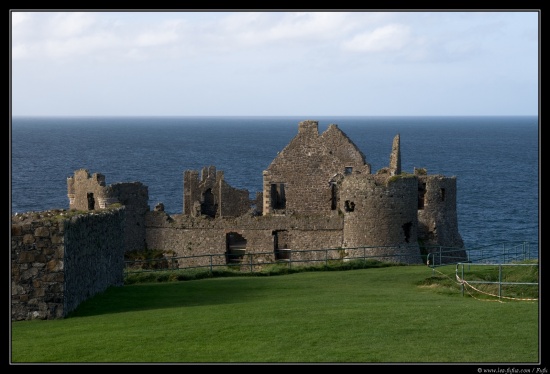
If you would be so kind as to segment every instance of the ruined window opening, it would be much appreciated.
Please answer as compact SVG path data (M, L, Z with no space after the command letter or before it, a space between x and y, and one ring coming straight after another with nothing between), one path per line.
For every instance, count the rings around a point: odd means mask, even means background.
M402 226L404 232L405 238L405 242L408 243L409 243L410 238L410 234L412 225L412 222L408 222L403 225Z
M352 173L353 169L353 167L345 167L345 175L348 175Z
M355 203L348 200L346 200L344 206L345 211L348 212L353 212L355 207Z
M236 232L230 232L226 234L226 263L239 263L243 260L246 250L247 240L240 234Z
M290 260L291 251L289 247L289 234L287 230L276 230L272 231L273 239L274 252L274 256L276 261L282 260L287 261L285 260Z
M440 193L441 201L445 201L445 188L441 188L440 191Z
M271 184L271 189L270 193L271 201L271 207L274 209L284 209L286 208L285 185L282 183L273 183L275 184Z
M214 196L210 188L203 193L203 201L201 204L201 214L203 214L213 218L216 216L217 206L215 202Z
M426 188L426 184L424 183L420 183L418 186L418 209L420 210L424 209Z
M95 208L95 201L94 194L92 193L87 193L88 210L94 210Z
M335 183L331 183L331 210L336 210L337 208L337 187Z

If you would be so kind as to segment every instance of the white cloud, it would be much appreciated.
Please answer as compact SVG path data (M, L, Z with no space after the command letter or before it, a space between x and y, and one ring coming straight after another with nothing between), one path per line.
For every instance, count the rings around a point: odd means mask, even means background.
M398 24L390 24L375 29L369 32L359 34L347 41L343 42L342 46L344 50L363 52L375 52L398 51L411 42L411 35L410 28L404 25Z
M64 12L60 13L54 13L52 18L48 21L48 29L50 32L51 37L64 39L71 38L82 35L87 32L93 32L93 27L97 22L95 13L67 13Z
M141 46L145 47L172 44L176 43L180 40L181 36L183 22L178 20L171 20L161 23L158 27L154 27L150 30L141 32L136 36L134 45Z
M368 25L379 23L387 18L388 14L367 12L238 12L216 13L216 17L210 16L204 19L203 13L186 12L146 13L117 13L83 12L79 13L61 12L29 12L17 14L13 27L14 60L26 58L61 58L65 61L89 54L91 58L112 58L114 62L132 56L138 56L142 59L164 59L173 57L209 55L215 53L234 54L243 51L251 51L260 54L272 47L283 48L289 54L300 53L312 47L335 49L341 38ZM280 50L273 52L275 57Z
M325 45L333 43L348 32L365 23L364 17L372 17L367 13L323 12L244 12L242 13L233 13L226 16L219 22L219 37L224 39L226 48L230 45L235 48L253 46L261 46L279 44L302 46L307 49L313 42ZM359 17L363 17L362 24Z
M18 28L25 25L30 18L30 14L23 12L12 12L12 28Z
M99 13L34 13L14 13L15 22L12 22L12 30L13 40L12 57L14 61L26 59L32 60L43 59L51 59L59 63L75 62L79 58L84 57L91 59L116 62L120 60L154 58L158 56L159 50L150 53L146 50L151 47L177 45L185 29L182 20L169 20L149 22L139 17L133 20L121 16L119 20L112 15L104 17Z
M331 40L336 38L346 32L352 25L347 23L348 17L346 13L312 12L308 13L292 13L286 14L280 21L269 28L258 36L265 37L270 40L293 40L300 39Z
M47 40L43 45L44 49L44 57L48 57L65 61L68 59L84 56L92 56L96 53L104 49L113 43L109 35L96 34L92 34L84 37L77 37Z

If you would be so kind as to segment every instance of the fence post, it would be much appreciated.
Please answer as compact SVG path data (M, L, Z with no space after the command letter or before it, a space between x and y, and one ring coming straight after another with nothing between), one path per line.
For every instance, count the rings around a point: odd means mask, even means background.
M432 256L432 260L433 262L431 268L432 266L432 275L435 275L435 256ZM428 254L428 258L431 256L429 255L433 255L433 252L431 252Z
M210 271L212 274L213 270L213 255L210 255Z
M461 271L461 288L462 296L464 296L464 267L462 263L461 266L462 264Z
M499 290L498 294L499 296L499 300L501 297L502 280L502 264L499 264Z

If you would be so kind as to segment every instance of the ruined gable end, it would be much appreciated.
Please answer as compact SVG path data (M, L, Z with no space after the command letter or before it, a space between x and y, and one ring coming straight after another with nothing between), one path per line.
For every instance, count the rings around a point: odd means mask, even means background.
M184 172L184 214L196 217L201 216L206 216L211 218L232 217L237 217L249 212L253 204L250 199L248 190L234 188L224 181L224 171L217 171L213 165L202 169L200 181L198 171L188 170Z
M91 175L87 169L80 169L75 172L73 177L68 177L67 180L69 204L71 210L93 210L105 208L106 206L119 201L111 196L110 196L105 184L105 175L98 173Z
M366 164L364 155L350 139L340 130L336 124L331 124L319 137L317 121L301 121L298 126L298 133L284 149L280 152L263 173L263 215L323 214L336 214L337 196L337 187L332 178L337 174L345 175L357 172L364 173L370 173L370 165Z

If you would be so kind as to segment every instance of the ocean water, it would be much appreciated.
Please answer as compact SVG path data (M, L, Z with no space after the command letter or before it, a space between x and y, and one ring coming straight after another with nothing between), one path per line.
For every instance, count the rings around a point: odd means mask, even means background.
M12 214L53 209L69 209L66 178L73 175L75 170L82 168L105 175L107 184L138 181L148 186L151 209L162 201L168 214L180 214L183 210L183 174L185 170L198 170L211 165L224 172L225 180L233 187L248 190L252 198L262 188L262 172L297 133L299 121L319 120L319 133L325 131L329 124L336 124L360 149L374 172L388 165L394 135L401 134L402 171L412 172L414 167L425 167L429 173L457 177L457 209L459 230L467 248L504 241L528 241L537 252L540 232L540 212L539 207L540 137L538 117L335 117L26 117L13 117L10 129L10 166L11 178L10 205Z

